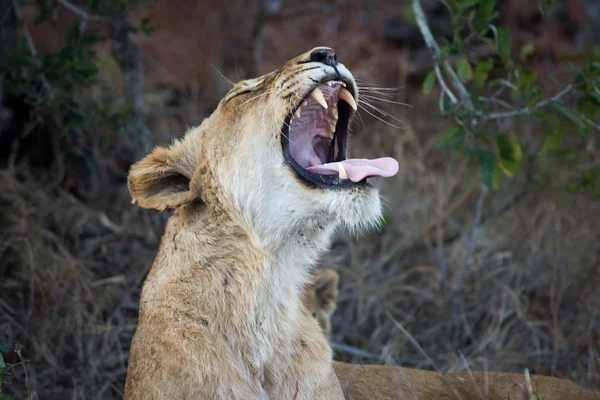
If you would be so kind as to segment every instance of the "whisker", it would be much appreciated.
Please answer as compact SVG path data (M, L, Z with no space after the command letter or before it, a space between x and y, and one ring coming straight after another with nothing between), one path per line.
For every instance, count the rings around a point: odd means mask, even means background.
M271 93L276 89L270 89L261 94L254 96L240 104L239 108L243 106L253 100L269 94L270 93Z
M358 86L361 88L371 89L375 89L389 91L396 91L407 88L405 87L407 86L395 87L383 87L374 85L364 84L359 84Z
M211 64L212 68L227 82L232 86L236 85L235 84L235 83L230 80L221 73L214 65L215 64Z
M399 119L388 113L382 109L371 104L366 101L362 100L358 101L363 103L362 104L366 105L370 107L380 113L384 116L389 117L397 121L401 124L404 125L403 121L402 121Z
M385 120L369 111L366 107L359 103L359 107L370 115L382 122L398 129L402 129L404 128L395 125Z
M407 106L412 108L413 106L409 104L401 102L398 102L386 99L378 98L379 97L364 94L360 97L371 99L370 100L378 101L395 104L400 105Z
M278 107L276 107L275 114L276 116L283 124L284 125L288 127L288 133L291 129L290 124L286 123L285 120L286 119L283 119L279 116ZM285 133L281 132L284 137L291 143L292 143L296 144L291 140L289 136L284 134ZM278 102L277 105L281 104L281 99L280 97ZM284 106L284 111L286 108L284 104Z
M387 93L376 90L367 89L363 89L359 88L359 94L362 93L373 94L377 94L382 96L391 98L400 96L400 93Z

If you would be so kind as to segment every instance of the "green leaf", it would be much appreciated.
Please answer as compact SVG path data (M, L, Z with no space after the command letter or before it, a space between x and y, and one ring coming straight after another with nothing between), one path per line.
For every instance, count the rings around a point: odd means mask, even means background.
M6 344L1 340L0 341L0 352L6 353L7 351L8 353L8 349Z
M493 17L496 4L496 0L481 0L479 4L478 17L477 25L479 29L481 29L486 26L488 22L490 22Z
M424 95L427 96L429 95L435 83L436 73L435 75L435 70L432 70L427 76L424 81L422 90Z
M10 399L6 394L2 393L0 393L0 400L10 400Z
M579 128L584 129L587 127L586 123L577 115L567 108L562 105L558 103L552 103L552 106L564 116L570 120L578 126Z
M479 167L480 175L482 181L488 188L493 189L498 187L494 185L499 185L499 181L497 177L495 177L496 161L494 156L492 152L479 148L471 148L469 151L469 155L477 158Z
M503 180L504 176L503 170L500 167L498 162L494 169L494 173L492 179L492 189L495 190L500 187L501 184Z
M497 47L501 57L504 63L508 66L510 62L511 58L512 33L508 27L501 27L497 29L497 35L496 39L497 43Z
M565 130L560 127L556 121L555 124L550 125L547 130L542 148L539 153L538 156L543 164L547 161L548 153L552 151L558 150L561 146L565 135Z
M484 85L487 80L489 73L493 68L494 64L494 61L490 59L480 61L475 70L475 80L477 84L481 89Z
M517 138L513 131L510 136L503 134L496 135L496 140L498 147L500 159L499 161L499 165L508 176L513 176L516 172L518 165L522 158L522 150Z
M464 58L458 58L456 62L457 70L459 78L464 82L468 82L473 79L473 71L468 61Z
M576 155L574 150L564 149L565 150L560 150L555 153L556 157L557 157L562 160L567 161L575 161L576 159Z
M463 129L458 125L454 125L451 127L438 138L437 143L437 148L443 149L449 146L453 142Z
M534 53L535 47L533 43L524 43L519 52L519 58L521 61L525 61L527 57Z

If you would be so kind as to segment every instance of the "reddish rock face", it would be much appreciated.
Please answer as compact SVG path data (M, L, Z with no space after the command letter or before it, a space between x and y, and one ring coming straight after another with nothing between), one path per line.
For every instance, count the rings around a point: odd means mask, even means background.
M257 20L259 0L232 1L228 0L178 1L176 7L169 0L155 0L151 6L131 14L132 23L148 18L157 29L148 36L139 31L137 37L145 68L145 85L150 88L178 88L211 102L217 101L228 88L228 84L221 74L233 81L245 78L244 74L252 33ZM283 61L305 49L321 44L335 48L341 61L352 69L355 75L366 82L386 86L403 86L405 82L397 82L404 72L414 73L422 63L421 50L414 49L408 54L402 50L404 45L385 39L384 27L390 18L401 16L408 1L381 0L364 6L350 7L300 14L302 4L287 2L281 13L285 16L273 18L265 25L264 46L258 68L260 74L276 69ZM559 10L541 16L537 3L517 0L499 1L503 21L513 28L513 36L516 46L528 42L534 43L536 52L532 64L534 68L548 69L548 61L557 55L586 50L589 46L591 29L587 9L592 0L565 1ZM46 25L34 26L30 22L30 29L40 52L59 49L62 44L59 37ZM102 58L109 59L111 46L105 43L98 47ZM70 12L64 12L65 26L80 18ZM31 22L35 17L35 8L29 7L25 9L26 18ZM102 28L101 24L89 23L95 28Z

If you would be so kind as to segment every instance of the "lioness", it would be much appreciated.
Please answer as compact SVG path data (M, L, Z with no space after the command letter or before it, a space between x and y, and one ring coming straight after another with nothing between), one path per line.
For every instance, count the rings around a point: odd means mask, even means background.
M487 400L565 400L569 399L584 400L600 400L600 393L589 391L568 380L531 374L528 378L523 374L496 372L457 372L447 374L410 368L376 365L355 365L334 361L333 368L342 386L346 399L361 400L413 399L428 400L440 399ZM330 317L337 305L339 276L334 269L319 269L314 272L302 298L303 304L319 323L325 336L329 338L331 331Z
M312 274L308 284L305 286L302 298L302 302L312 316L318 323L326 338L329 338L331 334L331 316L336 309L339 290L339 276L337 272L330 268L316 269Z
M375 224L382 212L377 190L366 179L373 176L390 177L398 172L398 163L389 157L372 160L346 158L348 128L358 102L358 88L352 76L330 48L318 47L286 62L280 70L235 85L208 119L167 148L160 147L132 166L127 183L134 203L147 208L176 210L170 218L155 261L144 284L140 302L139 325L132 342L125 391L125 399L197 399L201 398L274 399L342 399L343 393L332 367L331 350L317 323L301 304L300 295L320 254L327 249L333 232L342 225L358 231Z

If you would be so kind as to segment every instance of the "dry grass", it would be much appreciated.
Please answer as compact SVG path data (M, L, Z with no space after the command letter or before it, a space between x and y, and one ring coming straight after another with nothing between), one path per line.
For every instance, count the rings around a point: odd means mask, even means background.
M0 172L0 208L0 236L2 240L0 271L0 328L3 340L19 341L25 364L16 366L4 389L15 398L24 398L26 391L24 380L27 372L32 388L32 398L55 399L74 398L120 398L125 378L129 344L136 326L139 289L158 245L157 233L151 220L135 214L122 203L118 206L120 226L111 222L106 215L88 207L56 187L42 186L24 175L17 178L6 172ZM15 354L7 357L8 362L18 362Z
M600 215L600 204L590 198L563 194L558 168L547 172L557 181L542 188L527 185L518 178L506 184L499 192L483 195L473 168L462 160L439 154L435 149L426 145L430 138L421 134L422 145L408 133L395 147L405 169L398 180L383 182L382 189L392 220L383 233L354 238L342 235L324 261L324 265L336 267L342 276L339 308L333 319L333 342L355 347L338 351L337 356L342 360L362 362L386 361L400 365L445 371L478 370L521 372L528 368L531 373L565 377L590 387L599 388L600 304L600 228L594 215ZM365 151L382 154L383 148L364 138ZM478 201L481 205L480 223L472 236ZM387 132L383 141L388 145L399 137ZM372 356L359 355L356 350L367 352Z

